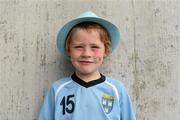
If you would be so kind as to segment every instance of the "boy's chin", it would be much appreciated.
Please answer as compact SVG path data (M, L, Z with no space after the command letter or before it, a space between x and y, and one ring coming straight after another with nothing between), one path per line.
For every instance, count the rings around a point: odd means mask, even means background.
M86 70L82 70L80 71L76 71L77 74L86 75L84 76L88 75L86 76L90 75L93 75L99 73L98 71L94 71Z

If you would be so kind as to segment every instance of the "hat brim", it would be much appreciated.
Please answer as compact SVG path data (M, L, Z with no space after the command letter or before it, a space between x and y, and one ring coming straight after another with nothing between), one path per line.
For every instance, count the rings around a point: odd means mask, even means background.
M66 51L65 45L66 43L67 36L71 29L76 25L83 22L94 22L104 27L107 31L110 37L111 43L111 47L112 51L117 47L120 40L120 33L118 29L115 25L108 21L104 19L97 17L86 17L82 18L79 18L72 20L64 25L60 30L57 37L57 46L58 50L62 53L65 58L69 59L69 57Z

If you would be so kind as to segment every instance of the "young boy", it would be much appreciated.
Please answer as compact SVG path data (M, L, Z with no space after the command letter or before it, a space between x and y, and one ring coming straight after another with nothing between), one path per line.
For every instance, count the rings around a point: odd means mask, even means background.
M75 19L65 24L63 28L59 31L57 39L57 45L60 52L64 55L67 60L70 60L75 69L74 75L64 78L53 83L46 97L40 113L39 120L135 120L135 116L132 107L131 101L123 84L119 80L115 80L106 76L100 73L98 69L102 63L104 58L112 52L117 46L120 37L119 32L116 26L109 22L97 16L92 12L85 12Z

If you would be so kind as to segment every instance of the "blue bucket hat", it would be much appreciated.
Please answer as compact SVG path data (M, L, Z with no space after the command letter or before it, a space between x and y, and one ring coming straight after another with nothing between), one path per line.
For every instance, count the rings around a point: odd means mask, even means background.
M94 13L90 11L86 12L85 12L81 14L76 18L70 21L63 26L58 33L57 40L57 47L58 49L62 54L65 58L69 59L69 57L66 51L66 46L65 48L67 36L68 34L74 26L80 23L85 22L94 22L104 27L108 33L111 41L111 47L112 51L117 47L120 39L120 33L118 29L115 25L108 21L104 19L99 17Z

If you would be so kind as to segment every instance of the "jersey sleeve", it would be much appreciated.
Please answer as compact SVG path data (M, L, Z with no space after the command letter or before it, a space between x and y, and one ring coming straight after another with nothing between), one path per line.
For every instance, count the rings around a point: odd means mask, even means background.
M55 94L53 87L51 87L48 92L46 96L42 107L39 115L39 119L37 120L54 120L54 115L55 103L55 99L54 101L55 97L54 98Z
M120 112L121 116L121 120L136 120L134 111L133 110L132 103L130 98L125 87L123 86L121 91L120 100L121 114Z

